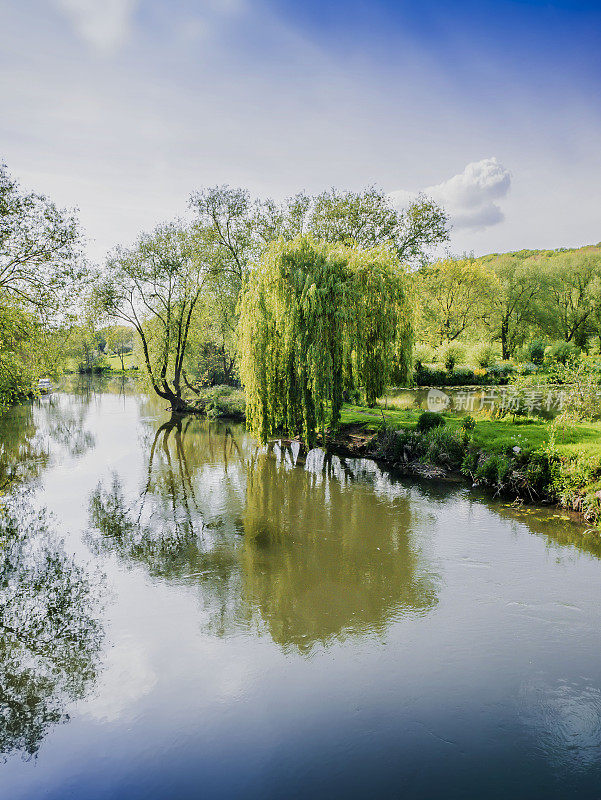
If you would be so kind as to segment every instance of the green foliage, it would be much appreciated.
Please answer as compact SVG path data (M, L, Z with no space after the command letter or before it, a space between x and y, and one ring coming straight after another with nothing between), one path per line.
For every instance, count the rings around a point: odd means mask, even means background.
M454 343L448 343L440 348L437 353L437 360L444 364L445 368L448 372L452 372L457 364L458 364L465 360L465 349L460 344Z
M494 347L489 343L481 343L472 350L471 359L476 366L482 368L489 368L494 364L496 355Z
M427 439L426 461L431 464L445 467L448 469L457 469L461 464L465 447L456 432L437 427L429 431Z
M464 449L463 443L457 433L438 426L432 428L411 430L404 428L393 430L389 428L380 432L375 443L376 455L390 463L400 465L404 463L419 462L450 470L456 469L461 465Z
M67 299L71 300L84 273L78 265L80 253L80 237L77 222L73 214L60 210L44 196L22 192L16 181L11 178L4 164L0 163L0 290L7 297L45 312L60 307L64 312Z
M462 418L461 425L462 430L467 433L471 433L475 430L476 422L474 418L470 415L466 415L466 416Z
M437 427L443 427L446 423L445 418L438 412L425 411L418 417L417 428L422 431L427 431Z
M429 344L421 342L416 344L413 350L414 364L416 369L423 367L426 364L434 362L435 358L435 351Z
M307 204L307 222L305 229L319 239L333 243L339 243L351 246L357 245L366 249L386 245L395 252L399 260L404 263L419 264L424 261L424 250L448 240L448 219L444 210L430 199L421 195L402 212L395 210L387 196L374 186L362 192L340 192L333 190L323 192Z
M37 313L25 309L22 304L5 295L0 294L0 410L12 403L21 400L36 390L38 377L50 374L56 374L59 358L54 339L44 326Z
M541 365L544 360L546 346L544 341L538 339L531 342L526 349L527 355L527 360L536 365Z
M558 422L577 422L600 419L601 415L601 365L598 360L591 357L584 357L580 358L569 358L565 364L558 363L553 370L553 379L562 385L562 391L563 399L561 412L558 418Z
M432 386L436 387L478 385L486 386L506 384L517 368L511 364L502 364L491 367L486 371L482 371L478 374L471 369L466 367L455 368L452 372L446 370L429 368L423 366L415 371L412 382L417 386Z
M243 391L227 385L221 385L203 389L198 394L196 402L197 406L203 413L212 418L216 418L223 417L241 420L245 418L246 407L245 396Z
M310 445L315 441L316 428L325 436L326 425L337 425L342 404L345 375L363 387L369 403L374 403L387 384L393 359L409 364L411 348L411 318L404 287L404 275L395 258L385 246L363 251L320 243L309 237L299 237L291 242L280 240L269 247L250 274L247 287L241 299L239 336L240 374L246 392L248 426L263 442L277 430L300 436Z
M84 272L78 267L79 235L76 221L72 214L60 210L45 197L30 193L24 193L8 173L4 165L0 163L0 409L32 393L39 377L55 373L58 366L58 355L54 344L58 340L50 326L51 314L59 310L63 316L76 295Z
M190 410L182 394L185 363L189 350L191 331L201 322L211 266L205 252L207 243L200 231L175 223L158 227L153 233L142 235L136 245L128 251L118 249L109 259L107 273L96 285L94 297L97 308L106 315L119 320L135 329L150 384L158 395L171 403L172 411Z
M74 364L77 371L81 373L94 373L101 372L108 368L108 363L101 347L101 339L95 326L95 322L92 315L88 314L82 316L80 323L71 327L64 342L64 354L70 358Z
M425 265L414 274L415 290L421 304L421 318L424 337L437 343L453 342L482 321L497 293L495 273L473 258L447 258L433 264Z
M579 348L568 342L558 342L554 344L547 346L544 351L544 362L548 365L554 362L563 365L577 357L579 353Z
M118 356L120 363L121 369L125 371L125 356L133 351L135 331L133 327L122 325L113 325L100 332L104 335L105 341L105 351Z

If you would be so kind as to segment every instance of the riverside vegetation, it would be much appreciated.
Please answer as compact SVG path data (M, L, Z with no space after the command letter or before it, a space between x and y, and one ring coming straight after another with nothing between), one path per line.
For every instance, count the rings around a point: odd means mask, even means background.
M0 399L4 406L34 393L38 377L70 371L136 371L175 414L189 413L246 418L247 426L262 443L274 435L300 439L308 446L341 440L351 427L363 430L363 450L417 474L462 473L472 481L505 496L562 503L596 522L600 515L601 457L598 402L601 344L601 247L433 258L432 250L448 241L449 227L446 211L424 196L400 212L374 187L358 193L331 190L315 196L299 194L282 203L252 198L247 191L225 187L199 190L190 197L190 220L168 222L145 234L129 249L117 248L100 268L84 261L77 219L42 196L22 191L3 165L0 171ZM504 418L418 417L415 411L376 408L391 386L506 386L518 393L530 392L540 385L563 387L564 406L554 422L510 414ZM445 423L429 429L427 420Z

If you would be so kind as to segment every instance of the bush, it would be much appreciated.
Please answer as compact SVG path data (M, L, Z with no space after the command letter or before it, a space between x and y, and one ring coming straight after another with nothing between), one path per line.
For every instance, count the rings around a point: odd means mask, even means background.
M448 343L440 348L437 354L438 360L442 362L448 372L452 372L457 364L458 364L465 360L465 349L459 344Z
M483 343L474 348L472 352L472 359L476 366L483 368L487 368L493 365L495 361L495 352L493 347L491 344Z
M446 422L443 416L439 412L424 411L420 416L417 423L417 429L423 432L439 427L444 426Z
M451 372L447 372L441 369L433 369L423 366L414 372L413 381L415 386L454 386L477 385L503 385L508 382L508 378L516 372L516 366L507 363L493 365L487 372L481 371L477 373L468 367L460 367ZM531 370L536 369L531 366Z
M601 415L601 377L600 366L597 359L589 357L570 359L566 365L556 364L552 371L552 376L555 381L563 385L563 400L561 413L558 418L562 421L576 422L599 419Z
M198 405L200 410L210 418L227 417L237 419L243 419L245 415L245 396L243 391L226 385L223 385L205 389L200 391L198 397Z
M419 343L414 346L413 357L416 371L417 370L426 363L430 363L434 361L434 350L430 345L423 343Z
M462 464L464 445L457 434L437 425L426 430L411 430L402 428L397 430L385 429L378 436L375 454L393 464L417 461L443 467L447 469L455 469Z
M466 415L462 421L461 427L464 432L470 433L474 430L476 426L476 422L474 418L470 415Z
M544 361L548 364L558 363L564 365L578 356L579 352L579 348L572 344L567 342L558 342L545 348L544 355Z
M454 433L441 427L432 429L426 434L427 444L425 458L429 463L455 469L461 465L464 452L464 447L459 437Z
M535 340L530 343L526 349L526 356L529 361L536 365L540 365L543 363L545 352L545 345L544 341L539 340Z

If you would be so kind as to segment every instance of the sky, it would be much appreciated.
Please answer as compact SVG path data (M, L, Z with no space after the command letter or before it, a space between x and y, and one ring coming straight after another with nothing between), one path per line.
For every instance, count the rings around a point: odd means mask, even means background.
M47 194L62 207L78 207L90 258L99 263L114 245L132 243L138 234L163 221L186 214L189 193L202 187L228 183L279 200L303 190L312 193L331 187L356 190L376 184L401 208L423 190L448 209L453 226L450 246L454 252L488 253L519 249L580 246L601 241L601 0L594 2L391 0L271 0L0 0L0 158L24 188Z

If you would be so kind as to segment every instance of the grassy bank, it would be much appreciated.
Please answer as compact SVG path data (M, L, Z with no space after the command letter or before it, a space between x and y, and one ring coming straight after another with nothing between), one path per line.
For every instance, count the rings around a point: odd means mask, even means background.
M210 418L226 418L241 421L245 420L245 395L241 389L224 385L200 389L197 395L191 399L192 404L196 406L199 412Z
M458 474L500 496L538 502L554 502L565 508L582 513L587 521L598 525L601 519L601 422L556 425L536 419L525 418L520 420L476 418L473 429L464 424L464 418L449 413L440 415L445 424L426 430L419 426L421 412L413 410L382 410L348 405L343 409L342 418L343 428L358 428L373 435L369 443L363 448L366 455L381 459L407 473L435 478Z

